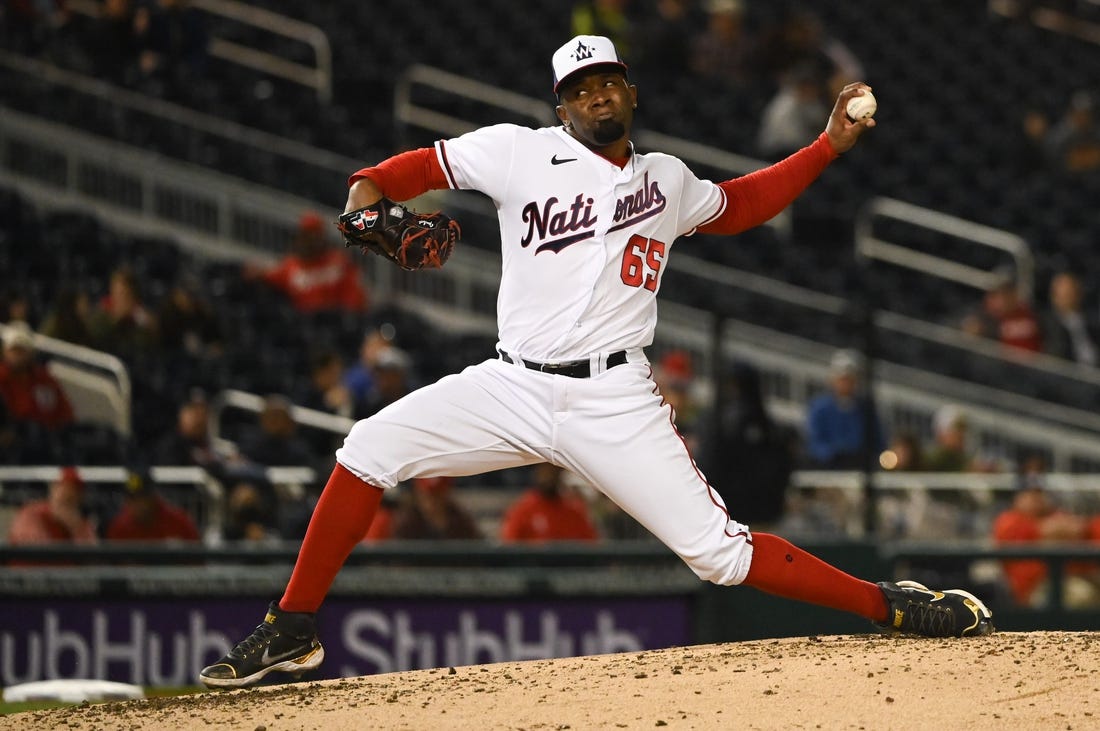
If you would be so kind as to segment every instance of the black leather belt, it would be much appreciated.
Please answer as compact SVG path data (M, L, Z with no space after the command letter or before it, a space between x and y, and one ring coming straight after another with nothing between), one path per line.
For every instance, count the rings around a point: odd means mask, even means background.
M529 369L546 373L565 376L573 378L589 378L592 374L589 359L554 363L539 363L516 358L501 350L499 351L501 359L510 364L519 363ZM610 368L627 363L626 351L622 350L609 354L606 367Z

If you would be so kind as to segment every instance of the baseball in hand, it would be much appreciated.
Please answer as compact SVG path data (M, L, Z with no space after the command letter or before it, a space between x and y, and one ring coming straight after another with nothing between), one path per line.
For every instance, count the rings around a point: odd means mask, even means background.
M849 118L856 122L871 118L875 113L877 109L877 102L873 94L868 90L864 89L862 95L851 98L846 105L846 112Z

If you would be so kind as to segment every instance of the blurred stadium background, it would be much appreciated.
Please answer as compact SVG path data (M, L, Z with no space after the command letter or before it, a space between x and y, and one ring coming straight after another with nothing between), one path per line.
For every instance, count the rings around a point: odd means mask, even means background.
M0 465L0 537L23 504L43 498L61 466L77 464L86 483L85 508L102 530L124 501L126 472L140 463L167 499L188 511L202 537L193 543L0 546L0 684L61 677L92 677L151 685L182 685L254 623L264 602L282 591L303 525L350 417L297 401L291 412L311 456L299 465L233 461L269 394L300 395L323 354L354 364L366 334L376 331L408 354L418 384L492 356L499 249L494 209L479 195L439 192L417 204L446 209L464 224L461 248L444 271L409 275L370 257L357 258L371 301L366 311L302 313L277 291L242 274L244 263L279 260L307 211L329 220L343 207L348 173L398 152L492 122L553 123L549 55L573 33L580 4L564 0L465 3L376 0L368 3L210 0L152 3L153 14L186 12L200 45L147 69L127 33L126 3L61 0L56 5L7 0L0 23L0 329L22 319L38 331L68 291L82 292L95 307L118 266L130 267L150 308L182 285L209 308L221 331L216 353L160 346L101 350L36 333L33 347L72 399L76 423L59 433L9 422ZM849 0L812 6L819 37L849 50L879 99L878 125L784 214L732 242L701 236L680 242L663 283L654 363L679 364L700 441L727 397L720 384L736 362L758 371L769 414L799 437L779 530L860 575L966 582L991 604L1005 629L1098 627L1097 608L1069 609L1061 595L1068 561L1097 555L1088 542L1004 548L990 542L992 523L1026 480L1039 481L1062 507L1084 517L1100 513L1100 369L1050 353L1015 350L964 330L962 322L1007 275L1036 314L1048 311L1051 276L1070 271L1082 282L1088 318L1100 318L1099 158L1051 159L1029 121L1043 118L1052 130L1100 93L1100 6L1088 0L887 3ZM867 628L849 619L699 584L664 548L580 484L603 538L591 545L509 546L498 541L501 516L532 478L518 471L459 479L456 498L476 519L484 540L457 542L387 540L357 549L324 611L329 676L457 664ZM742 76L679 68L641 30L662 24L657 1L619 4L635 33L625 55L640 91L637 145L680 155L701 177L722 180L768 164L756 135L782 77L752 66L766 55L747 55ZM863 354L866 382L886 431L932 443L935 415L949 405L967 415L969 447L984 469L950 473L898 470L874 449L848 470L820 470L803 450L806 406L828 383L830 358L840 348ZM154 456L200 393L216 458L207 464L159 464ZM243 480L262 485L272 518L262 541L227 533L232 489ZM1050 590L1034 607L1014 605L1000 562L1035 555L1050 564ZM740 7L744 47L760 49L790 17L793 3L745 0ZM716 3L688 3L688 28L702 32ZM1100 151L1100 131L1081 135Z

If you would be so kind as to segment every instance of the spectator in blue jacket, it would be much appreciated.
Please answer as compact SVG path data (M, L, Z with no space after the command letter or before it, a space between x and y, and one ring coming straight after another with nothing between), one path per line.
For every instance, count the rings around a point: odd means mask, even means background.
M865 449L878 456L887 442L884 431L876 413L860 392L860 367L858 359L851 351L841 350L834 354L829 368L829 391L819 395L810 402L807 415L807 447L811 466L824 469L860 469L864 464ZM869 423L871 434L867 436Z

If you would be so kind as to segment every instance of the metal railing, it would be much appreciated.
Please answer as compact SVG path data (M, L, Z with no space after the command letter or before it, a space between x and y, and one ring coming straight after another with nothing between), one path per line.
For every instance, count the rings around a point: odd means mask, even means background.
M208 427L212 438L220 438L222 433L221 424L224 412L231 409L237 409L258 414L263 410L264 400L263 396L234 389L220 391L210 402ZM355 423L354 419L330 413L307 408L291 404L290 415L297 424L337 434L346 434Z
M338 211L320 207L314 202L255 188L240 181L10 111L0 117L0 179L31 193L46 208L73 203L107 216L124 227L176 235L183 246L209 256L240 259L264 250L270 256L288 240L298 212L308 205L332 216ZM428 316L446 328L489 334L495 333L495 301L499 278L499 256L465 245L443 271L408 276L391 267L367 266L367 274L379 300L389 300ZM1097 462L1097 446L1090 446L1099 418L1090 412L1069 407L1052 408L1036 400L993 389L981 389L988 402L1013 406L989 421L991 431L1001 424L1028 431L1029 444L1041 445L1056 457L1055 469L1070 469L1071 461ZM733 321L735 331L723 347L747 360L773 368L774 382L800 382L799 391L775 394L781 412L796 421L800 407L797 399L822 383L832 346ZM670 261L670 269L720 286L737 288L835 318L848 308L844 299L679 254ZM886 382L876 385L876 393L905 393L900 387L919 381L922 392L896 398L898 408L904 402L916 421L928 421L935 407L949 400L968 406L979 386L892 365L880 369ZM708 337L713 314L663 301L657 336L662 345L688 344L704 365L714 363ZM890 313L879 313L874 323L887 331L924 338L980 355L1001 357L995 345L927 322ZM1098 372L1042 355L1027 362L1029 367L1098 385ZM12 150L42 150L64 162L59 169L42 170L11 167ZM446 205L480 213L480 198L444 193ZM125 186L89 186L101 173L127 179ZM111 190L141 191L123 199L111 198ZM354 163L343 160L342 175ZM1052 429L1051 422L1065 426Z
M990 12L1010 18L1018 18L1023 16L1037 27L1100 45L1100 24L1086 19L1066 10L1061 3L1056 7L1038 2L1025 2L1021 0L989 0L988 7ZM1095 5L1095 0L1088 0Z
M1021 299L1027 303L1033 300L1034 258L1026 241L1018 235L895 199L876 197L866 202L857 215L855 225L855 243L857 256L890 263L936 277L985 291L1000 283L1003 275L996 271L989 271L926 253L912 247L877 237L874 232L874 221L881 219L893 219L955 238L973 245L991 248L1009 254L1014 262L1015 282Z
M317 26L235 0L191 0L191 6L214 16L260 29L279 37L280 43L288 39L306 44L312 48L316 65L311 66L287 60L279 55L214 36L209 39L207 52L211 56L288 80L315 90L321 103L329 103L332 98L332 51L327 35ZM95 18L102 14L101 4L92 0L69 0L66 4L67 10Z
M149 477L155 485L192 486L195 493L186 496L184 507L194 514L204 532L204 542L213 545L220 543L225 522L226 496L227 486L205 469L197 466L160 465L149 467ZM298 499L304 494L305 487L314 483L316 476L314 469L306 466L257 467L268 482L272 484L283 498ZM49 483L59 478L60 467L51 465L37 466L0 466L0 501L13 483ZM125 466L78 466L80 477L89 485L117 486L122 492L128 473Z
M1033 258L1026 241L1014 234L893 199L877 198L864 208L857 223L857 245L863 255L890 261L982 289L994 282L995 273L929 256L873 236L872 221L876 218L893 217L1003 251L1013 257L1022 294L1030 302L1033 286ZM542 100L500 90L490 85L429 66L413 65L402 76L395 91L394 118L399 131L410 124L445 135L458 135L476 128L476 123L413 102L413 90L417 85L509 111L541 126L551 122L550 105ZM1017 362L1037 372L1093 386L1100 386L1100 370L1044 354L1020 354L1007 352L994 341L986 341L948 326L886 311L873 313L874 326L888 333L920 339L993 360ZM735 287L773 300L833 316L844 316L852 311L851 301L767 277L722 266L678 252L670 261L669 269L726 287ZM763 168L769 163L650 130L638 130L633 137L640 146L663 150L687 161L741 175ZM1100 422L1090 413L1070 408L1058 411L1068 425L1100 428ZM790 230L789 208L767 223L781 234ZM475 214L493 217L495 212L472 209ZM459 198L451 196L449 206Z
M48 181L35 178L36 171L0 167L0 182L10 182L31 193L46 208L73 204L102 214L123 227L175 236L183 246L214 258L237 259L254 256L260 248L271 256L289 237L299 211L315 203L257 188L229 178L12 112L0 118L0 160L10 148L41 149L64 159L61 176L52 168ZM489 335L495 333L495 302L499 279L500 255L465 245L444 270L409 276L392 267L366 267L367 277L379 300L393 301L425 316L448 331L463 330ZM821 385L833 347L732 320L725 352L781 375L780 381L799 384L792 392L770 394L781 412L797 422L806 396ZM883 365L875 392L889 408L905 408L925 419L947 399L967 404L978 389L986 393L988 402L1011 406L1019 413L1041 415L1051 407L1032 399L894 365ZM1055 457L1057 469L1068 469L1072 460L1083 458L1100 462L1100 444L1092 445L1092 435L1080 429L1099 429L1100 418L1091 412L1061 407L1046 418L1075 428L1060 428L993 410L987 424L991 432L1015 429L1014 439L1027 433L1030 443L1047 447ZM723 287L740 288L806 309L837 316L846 310L845 300L761 276L717 266L686 254L671 260L671 268ZM696 355L701 371L713 364L709 335L713 314L665 301L656 336L669 347L686 347ZM878 321L882 327L908 333L935 330L935 325L881 312ZM96 177L78 172L101 170L127 182L127 186L85 188L79 183ZM176 211L182 201L205 213L196 220L181 220ZM943 333L979 353L993 348L988 343L969 343L962 333ZM165 211L157 203L156 190L178 203ZM110 196L114 189L141 192L123 201ZM902 390L917 381L922 389ZM322 212L334 216L334 208Z
M208 534L215 535L220 533L224 524L224 490L222 485L207 472L199 467L187 466L157 466L149 468L149 476L153 483L159 485L180 485L194 487L194 494L187 496L185 508L193 513ZM15 482L36 482L49 483L59 478L59 468L55 466L0 466L0 498L7 490L7 484ZM124 492L128 472L124 466L78 466L81 478L89 485L117 486L120 492Z
M247 182L91 135L6 108L0 118L0 180L35 190L48 208L62 204L57 192L72 195L67 204L89 204L139 230L168 235L186 234L186 246L214 259L243 259L264 251L270 256L283 253L303 210L320 208L316 202L261 188ZM27 151L64 161L61 166L43 169L21 162ZM321 211L335 217L335 208Z
M131 382L128 370L120 359L113 355L46 336L34 332L34 348L52 358L47 365L51 373L63 386L73 405L75 421L83 423L96 423L110 426L121 436L131 435ZM0 335L6 333L10 326L0 323Z
M0 50L0 65L13 71L25 74L71 91L90 96L124 110L144 114L162 121L167 125L178 124L193 130L214 136L239 146L258 150L299 163L328 170L343 177L362 166L361 161L284 137L192 109L184 106L136 92L84 74L64 69L49 63Z

